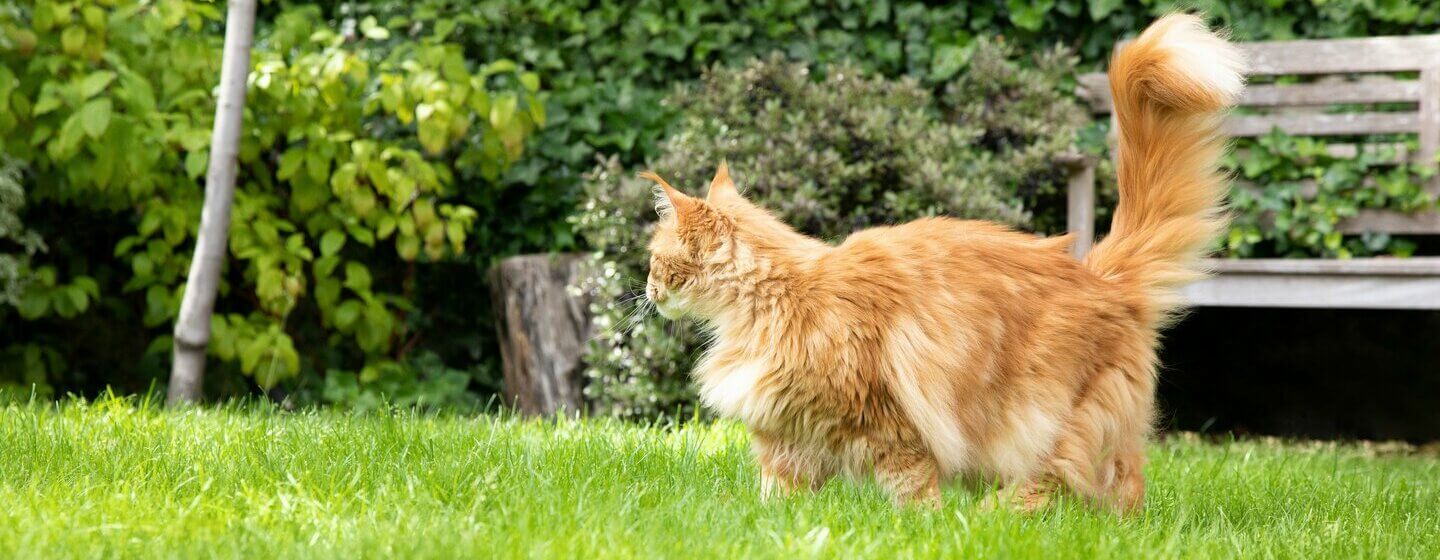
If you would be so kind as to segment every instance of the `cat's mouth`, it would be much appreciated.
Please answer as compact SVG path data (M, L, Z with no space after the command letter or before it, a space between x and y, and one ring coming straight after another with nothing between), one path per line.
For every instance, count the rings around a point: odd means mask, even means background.
M659 314L664 318L673 320L681 317L685 312L684 298L666 292L656 288L652 285L647 286L646 294L647 298L651 301Z
M672 320L677 319L684 315L684 311L682 307L676 304L671 300L667 299L655 303L656 310L664 318Z

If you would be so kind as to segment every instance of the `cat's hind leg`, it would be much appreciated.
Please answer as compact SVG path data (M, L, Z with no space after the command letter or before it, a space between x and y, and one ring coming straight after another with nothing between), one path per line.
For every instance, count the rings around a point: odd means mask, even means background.
M1012 502L1024 510L1031 511L1047 506L1059 491L1067 491L1094 504L1123 513L1133 512L1142 505L1145 487L1143 468L1146 461L1144 447L1151 430L1154 404L1152 370L1143 363L1131 368L1109 368L1096 375L1080 397L1038 475L1015 489Z

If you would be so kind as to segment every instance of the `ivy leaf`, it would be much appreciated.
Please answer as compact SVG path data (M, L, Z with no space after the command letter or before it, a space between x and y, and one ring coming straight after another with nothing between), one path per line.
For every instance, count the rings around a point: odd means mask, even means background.
M1089 11L1092 21L1100 21L1107 16L1116 10L1123 4L1123 0L1089 0L1088 5Z
M1054 0L1007 0L1010 21L1020 28L1030 31L1038 31L1042 26L1046 15L1053 8Z
M938 47L934 52L931 64L931 77L940 81L948 80L959 72L968 62L974 48L973 43L963 46L949 44Z

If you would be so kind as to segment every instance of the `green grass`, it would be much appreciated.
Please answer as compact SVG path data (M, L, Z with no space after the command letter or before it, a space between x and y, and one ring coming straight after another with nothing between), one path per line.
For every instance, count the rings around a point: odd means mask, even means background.
M757 476L743 431L734 425L694 423L680 427L646 427L603 421L546 423L484 416L354 415L332 412L285 414L248 406L168 412L147 404L108 399L94 404L0 406L0 558L69 557L329 557L352 558L417 557L782 557L1157 557L1440 558L1440 459L1379 453L1372 447L1249 441L1206 443L1189 436L1152 445L1150 500L1143 516L1122 520L1069 504L1036 516L976 511L977 496L961 489L948 490L942 511L895 509L873 485L832 483L818 494L761 504L756 497Z

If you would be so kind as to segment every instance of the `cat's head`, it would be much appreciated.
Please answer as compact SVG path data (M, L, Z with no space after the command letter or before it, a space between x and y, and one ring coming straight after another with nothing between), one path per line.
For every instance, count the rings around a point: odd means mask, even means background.
M746 258L750 252L743 249L737 231L747 209L752 209L739 193L730 177L726 164L722 162L712 180L706 198L691 197L674 188L660 176L650 172L641 173L640 177L656 181L656 210L661 216L649 245L651 259L645 294L662 315L672 319L687 314L709 317L714 315L716 306L724 305L720 275L737 267L737 260Z

